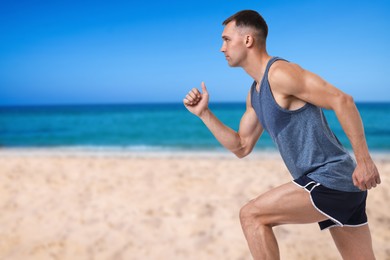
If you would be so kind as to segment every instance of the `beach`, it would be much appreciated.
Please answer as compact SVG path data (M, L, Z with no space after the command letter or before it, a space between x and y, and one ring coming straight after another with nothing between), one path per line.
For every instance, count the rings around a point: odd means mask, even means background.
M50 150L34 150L2 149L0 153L0 259L73 259L149 259L153 260L168 259L227 259L242 260L251 259L240 225L238 216L240 208L248 201L271 188L292 180L279 155L274 152L259 152L241 160L223 152L169 152L141 153L137 152L113 153L94 151L81 152ZM341 259L328 231L320 231L317 224L302 225L286 225L274 228L279 244L282 259ZM382 184L369 192L367 210L374 248L377 259L390 259L390 162L388 153L374 156L382 178Z

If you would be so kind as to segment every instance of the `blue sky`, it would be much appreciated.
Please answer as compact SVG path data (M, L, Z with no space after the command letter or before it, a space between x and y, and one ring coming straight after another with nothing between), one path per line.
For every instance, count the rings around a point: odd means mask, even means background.
M390 60L390 2L383 0L357 1L281 0L265 1L241 0L135 1L25 1L16 0L0 2L0 105L84 104L105 103L180 102L189 89L200 86L200 81L205 81L210 93L212 102L244 101L252 80L242 69L229 67L219 50L221 45L222 21L233 13L243 9L255 9L263 15L269 25L268 51L270 55L283 57L319 75L337 87L354 96L356 101L390 101L390 70L388 64Z

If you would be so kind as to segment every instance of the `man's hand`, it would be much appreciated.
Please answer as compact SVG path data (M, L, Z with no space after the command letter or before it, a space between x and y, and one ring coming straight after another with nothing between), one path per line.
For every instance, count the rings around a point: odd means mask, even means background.
M189 92L183 100L183 102L186 108L192 113L199 117L201 117L202 113L206 110L208 109L209 96L205 85L203 81L201 85L202 89L202 93L196 88L194 88L190 91Z
M358 187L361 190L368 190L372 188L374 188L379 184L381 183L379 173L374 163L371 158L362 162L358 162L357 167L356 167L352 177L353 179L354 185Z

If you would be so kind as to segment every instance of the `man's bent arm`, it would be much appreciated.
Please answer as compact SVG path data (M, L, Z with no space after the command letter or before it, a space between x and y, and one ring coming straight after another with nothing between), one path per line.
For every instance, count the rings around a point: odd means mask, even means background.
M246 103L247 104L247 108L241 120L238 132L237 132L223 124L210 110L208 107L208 102L209 96L205 85L202 81L202 94L198 89L194 88L188 93L183 101L184 104L189 111L200 118L209 129L218 141L226 148L234 153L237 157L242 158L250 153L263 131L262 127L251 104L250 93L248 95Z
M277 88L283 92L320 107L333 110L337 117L352 146L357 162L357 166L353 175L354 185L363 190L370 189L380 183L380 177L375 165L369 153L365 137L363 125L358 111L352 97L344 93L340 90L331 85L315 74L305 70L294 64L281 63L277 72L276 82ZM288 86L283 89L279 86Z
M371 189L381 183L380 176L376 167L369 153L365 136L363 124L360 115L352 97L349 95L344 93L314 74L306 71L306 82L312 86L307 93L313 103L326 108L331 109L334 111L341 125L351 144L357 162L357 166L352 176L355 186L362 190Z
M237 157L242 158L249 154L253 149L254 146L261 135L263 131L263 129L259 122L253 109L254 108L247 108L247 110L244 114L241 120L240 125L238 132L237 132L223 124L209 109L205 110L202 114L200 118L219 142L227 149L234 153Z

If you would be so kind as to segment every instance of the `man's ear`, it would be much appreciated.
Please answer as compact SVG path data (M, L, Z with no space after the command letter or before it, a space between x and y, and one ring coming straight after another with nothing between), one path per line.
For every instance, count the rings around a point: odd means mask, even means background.
M251 47L254 43L254 37L253 39L252 35L245 35L245 43L246 47Z

